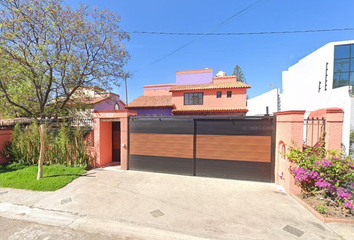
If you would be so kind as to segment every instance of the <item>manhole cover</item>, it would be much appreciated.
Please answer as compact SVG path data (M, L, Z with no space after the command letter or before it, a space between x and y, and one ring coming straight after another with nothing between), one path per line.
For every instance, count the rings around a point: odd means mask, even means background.
M153 217L156 218L160 217L164 215L164 213L158 209L156 210L155 210L151 212L150 212Z
M71 197L63 199L60 201L61 205L71 202L72 202L72 201Z
M298 237L301 237L305 232L295 227L288 225L284 227L283 230L292 234Z
M8 193L8 191L2 191L4 192L0 192L0 195L3 195Z

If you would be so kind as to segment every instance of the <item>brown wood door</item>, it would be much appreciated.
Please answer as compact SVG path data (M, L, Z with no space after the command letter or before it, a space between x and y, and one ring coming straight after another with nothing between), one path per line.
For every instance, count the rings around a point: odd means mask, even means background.
M112 161L115 162L120 162L121 143L121 137L120 122L112 122Z

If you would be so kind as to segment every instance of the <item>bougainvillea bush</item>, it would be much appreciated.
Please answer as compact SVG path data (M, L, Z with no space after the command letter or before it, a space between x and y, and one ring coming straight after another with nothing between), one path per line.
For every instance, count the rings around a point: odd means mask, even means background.
M324 142L320 142L313 147L307 147L302 150L298 149L292 147L287 155L288 159L298 166L290 168L290 170L295 179L296 183L301 186L302 190L305 195L321 195L325 198L331 200L327 202L331 205L335 205L343 207L347 209L354 209L354 160L349 157L344 157L339 154L337 154L333 151L326 151L324 147Z

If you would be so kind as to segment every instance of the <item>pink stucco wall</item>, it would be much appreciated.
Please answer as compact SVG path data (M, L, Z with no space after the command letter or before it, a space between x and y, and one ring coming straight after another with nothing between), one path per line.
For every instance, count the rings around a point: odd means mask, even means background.
M154 85L145 85L144 88L144 96L154 96L167 95L171 95L173 94L169 91L171 87L177 85L175 84L158 84Z
M325 147L328 149L341 150L343 127L344 112L342 109L338 108L328 108L324 117L326 120L326 135L325 139L326 143Z
M303 128L304 124L303 120L305 111L287 111L275 113L276 117L276 136L275 173L275 182L283 187L284 187L285 191L291 193L295 194L300 193L300 188L295 185L294 177L289 173L289 168L294 166L283 154L287 153L289 147L296 147L302 149L303 135Z
M283 155L288 152L290 147L298 148L302 150L303 146L304 116L305 111L287 111L275 113L276 119L276 137L275 182L284 187L285 191L295 194L300 193L300 188L295 185L294 177L290 174L289 169L296 165L292 163ZM315 111L310 114L310 117L324 117L326 121L325 132L326 130L326 149L333 149L340 150L341 147L343 116L343 110L338 108L331 108L329 109L322 109Z
M2 129L4 130L0 130L0 150L3 150L4 144L9 141L10 141L12 133L12 130L6 130ZM1 154L0 156L0 164L4 164L8 163L8 159L7 158L2 156Z
M116 111L94 111L94 130L95 146L94 146L96 158L96 166L104 166L111 162L112 162L112 121L120 121L121 125L121 143L125 145L125 147L121 146L121 169L124 170L128 169L128 124L129 116L135 116L137 111L127 110L118 110Z
M103 166L111 162L112 160L112 122L100 122L100 165Z
M182 91L172 92L172 101L176 108L176 109L189 108L201 108L216 107L221 108L230 107L235 108L239 107L242 108L246 107L246 88L241 88L237 89L225 89L219 90L221 89L204 90ZM203 105L184 105L184 93L192 93L195 92L204 92L203 101ZM215 94L219 91L223 92L221 98L217 98ZM232 98L227 98L227 91L232 91Z

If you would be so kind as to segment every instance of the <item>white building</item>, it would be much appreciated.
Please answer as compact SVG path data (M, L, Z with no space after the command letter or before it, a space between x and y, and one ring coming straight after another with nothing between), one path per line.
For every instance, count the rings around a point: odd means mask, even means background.
M347 151L349 150L349 141L350 129L354 130L354 99L351 90L354 83L354 40L350 41L332 42L327 44L300 60L286 71L283 71L282 78L282 92L273 90L249 100L248 104L249 112L247 115L265 114L266 106L269 106L269 112L272 113L277 111L296 110L306 110L307 114L315 110L323 108L338 107L344 109L343 136L342 141Z

